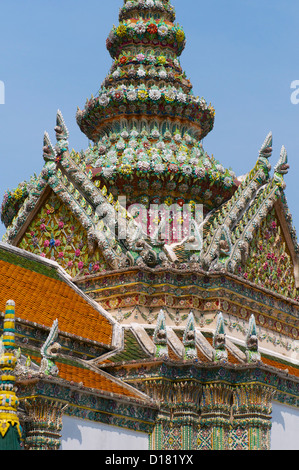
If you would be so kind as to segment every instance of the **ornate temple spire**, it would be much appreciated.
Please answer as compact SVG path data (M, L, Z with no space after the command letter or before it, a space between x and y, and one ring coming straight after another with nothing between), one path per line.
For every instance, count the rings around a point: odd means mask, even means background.
M76 118L81 131L94 143L84 154L84 163L92 174L93 180L100 179L114 196L126 194L129 204L137 202L146 205L150 203L169 201L169 197L179 199L196 200L211 209L228 199L236 188L235 175L204 151L201 140L213 129L215 112L212 105L208 105L205 99L193 94L192 86L181 66L179 59L186 45L186 38L182 27L175 23L175 10L169 1L149 0L139 1L132 0L124 2L119 15L119 24L112 28L106 42L107 48L114 62L97 95L88 99L83 110L78 108ZM161 197L153 201L158 192Z
M14 371L17 360L14 353L15 345L15 305L14 301L10 300L6 303L6 308L4 320L3 333L0 344L0 367L1 371L0 392L0 450L20 450L21 429L17 412L19 401L15 392L15 378Z
M195 138L200 139L207 135L213 127L214 119L214 110L212 106L207 106L205 100L194 96L192 92L192 87L180 65L179 58L185 47L186 42L185 33L179 25L173 23L175 16L174 9L168 1L149 1L142 2L130 1L125 3L119 14L120 21L119 25L113 27L107 39L106 45L109 52L114 61L110 73L106 78L98 95L87 102L84 110L77 113L77 120L80 127L90 140L97 142L115 118L119 121L121 116L128 118L145 116L147 121L155 120L154 129L162 122L167 122L168 128L172 128L171 123L166 121L176 119L175 128L181 129L186 126Z

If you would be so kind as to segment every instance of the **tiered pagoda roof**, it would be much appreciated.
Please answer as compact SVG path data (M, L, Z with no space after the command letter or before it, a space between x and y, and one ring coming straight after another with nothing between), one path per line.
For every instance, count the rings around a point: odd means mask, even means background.
M202 202L209 208L213 208L229 198L236 188L235 174L225 168L214 158L207 155L201 141L213 129L215 112L211 104L193 94L192 86L181 67L179 59L185 47L186 39L184 31L175 21L175 10L168 1L149 1L139 2L126 2L120 11L118 27L114 26L107 39L107 47L114 62L99 91L98 95L87 101L83 110L77 109L77 121L80 128L94 144L83 157L94 178L102 180L114 196L125 194L129 203L141 203L147 206L152 203L174 202L191 199Z

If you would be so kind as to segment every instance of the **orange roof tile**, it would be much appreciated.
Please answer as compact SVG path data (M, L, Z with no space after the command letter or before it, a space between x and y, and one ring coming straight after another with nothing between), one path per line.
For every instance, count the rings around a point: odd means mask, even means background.
M113 332L113 324L94 307L69 284L61 278L60 280L2 260L0 260L0 310L4 311L6 301L10 299L14 300L16 305L16 317L50 327L51 327L54 321L57 317L59 330L67 333L110 346Z
M169 358L175 361L181 360L182 358L178 356L170 345L168 343L168 352Z
M277 369L286 370L284 371L288 370L289 374L294 376L299 377L299 368L297 368L290 365L292 364L288 364L281 362L278 360L271 359L263 356L262 358L262 362L267 365L268 365Z
M110 379L100 372L98 373L94 371L69 364L56 362L57 366L59 370L59 377L70 382L80 383L82 382L85 387L96 389L101 391L115 394L133 398L140 398L137 391L135 395L134 391L131 391L124 385L113 380L112 378Z
M240 364L241 362L231 351L227 350L228 358L228 362L232 364Z
M196 347L197 353L198 358L200 362L206 363L210 361L209 360L202 352L198 347Z

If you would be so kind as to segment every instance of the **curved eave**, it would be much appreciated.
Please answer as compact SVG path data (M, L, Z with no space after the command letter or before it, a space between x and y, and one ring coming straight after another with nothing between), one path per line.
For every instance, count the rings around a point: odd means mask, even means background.
M152 103L148 103L148 112L130 112L127 110L120 112L120 103L113 108L109 108L112 114L108 114L107 110L97 106L90 106L77 114L77 122L81 131L93 142L97 142L113 122L119 119L141 119L162 121L167 120L179 123L188 127L191 127L194 134L198 140L202 140L214 128L214 117L208 109L190 117L179 116L175 111L171 114L165 112L160 115L153 114L150 108Z

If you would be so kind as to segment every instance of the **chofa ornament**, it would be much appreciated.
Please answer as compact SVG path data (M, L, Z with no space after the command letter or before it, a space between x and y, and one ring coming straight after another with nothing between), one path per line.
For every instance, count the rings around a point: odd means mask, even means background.
M43 345L41 351L42 359L41 361L40 372L46 375L57 376L59 372L58 368L55 363L55 360L61 348L60 344L56 341L58 337L58 320L56 319L53 323L47 339Z

